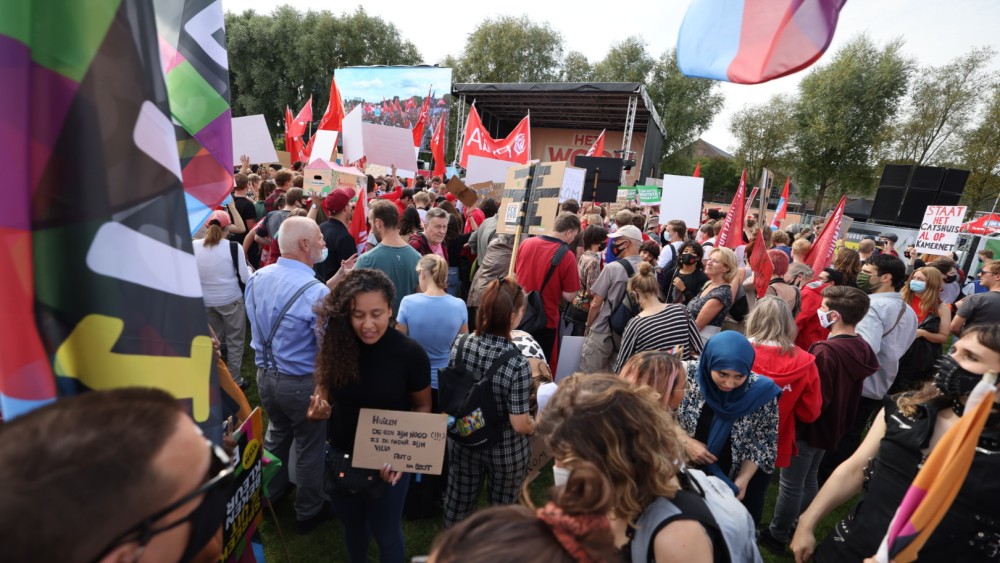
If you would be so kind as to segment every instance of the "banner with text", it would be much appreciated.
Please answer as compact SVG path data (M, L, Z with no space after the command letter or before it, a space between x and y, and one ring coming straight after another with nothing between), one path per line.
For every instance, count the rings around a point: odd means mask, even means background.
M226 515L223 531L223 551L220 561L246 563L256 561L253 546L256 531L262 520L263 514L262 494L263 484L263 434L262 411L258 406L233 437L237 445L234 454L235 469L230 499L227 503Z

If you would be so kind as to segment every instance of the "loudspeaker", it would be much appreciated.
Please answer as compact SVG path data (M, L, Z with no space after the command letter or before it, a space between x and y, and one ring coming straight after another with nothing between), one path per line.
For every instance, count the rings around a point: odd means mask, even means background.
M942 191L937 194L934 205L943 206L954 206L958 205L962 196L961 194L951 193Z
M970 174L970 170L948 169L945 178L941 185L941 192L945 193L962 195L966 183ZM939 203L939 205L951 205L949 204Z
M600 203L614 203L617 199L618 188L621 184L621 175L623 170L624 162L622 158L612 158L577 156L574 161L574 167L587 169L583 189L582 201L594 201ZM597 179L597 186L595 195L594 186L595 175Z
M913 166L907 165L885 165L882 177L878 186L895 187L904 188L908 186L910 176Z
M921 225L922 218L925 216L927 207L931 205L935 205L935 200L938 194L937 191L916 189L912 188L906 191L896 222L903 225L917 227Z
M948 169L934 167L922 166L918 166L913 171L907 187L914 189L920 189L938 192Z
M927 206L932 205L950 206L958 204L970 171L926 166L894 165L885 165L870 216L871 220L910 227L919 228Z
M887 223L894 223L898 216L906 191L906 187L879 187L872 208L870 215L870 219L875 221Z

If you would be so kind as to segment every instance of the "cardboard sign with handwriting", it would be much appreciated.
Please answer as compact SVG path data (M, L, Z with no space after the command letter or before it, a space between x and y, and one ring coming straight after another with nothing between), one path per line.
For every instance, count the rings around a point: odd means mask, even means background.
M457 176L450 179L445 186L446 190L456 196L465 208L471 208L475 206L478 199L478 194L467 186Z
M448 415L437 414L369 409L360 410L353 454L353 466L372 469L381 469L384 464L390 464L396 471L440 475L443 467Z

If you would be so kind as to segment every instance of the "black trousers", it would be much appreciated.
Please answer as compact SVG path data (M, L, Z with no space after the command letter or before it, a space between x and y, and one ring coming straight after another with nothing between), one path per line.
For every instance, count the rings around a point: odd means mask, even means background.
M836 468L856 451L862 440L864 434L870 425L871 420L883 406L883 401L869 398L861 397L856 415L853 423L841 440L835 450L827 451L821 463L818 474L818 486L822 486Z

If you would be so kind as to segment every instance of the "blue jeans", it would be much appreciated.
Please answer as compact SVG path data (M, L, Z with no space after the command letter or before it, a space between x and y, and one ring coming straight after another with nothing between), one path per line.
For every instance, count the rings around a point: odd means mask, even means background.
M459 267L448 267L448 276L447 281L448 285L446 292L450 295L456 297L460 297L461 285L459 271Z
M294 376L281 374L276 371L258 368L257 381L261 403L269 418L269 422L264 441L264 447L282 461L282 468L270 482L270 493L280 493L287 489L289 455L293 440L296 448L296 477L298 488L295 504L297 520L305 520L314 516L321 510L325 498L323 493L324 461L323 455L326 436L326 424L307 420L306 415L314 385L312 376Z
M824 450L812 447L802 440L797 440L798 454L792 458L790 467L781 469L779 491L771 523L769 529L773 537L785 543L790 542L790 529L799 516L803 509L807 508L817 494L818 488L817 474L824 454Z
M335 513L342 524L350 561L354 563L363 563L368 561L368 547L373 534L379 549L379 558L382 563L406 563L406 547L402 529L402 515L410 478L410 474L404 474L396 486L387 486L385 492L380 498L372 500L361 498L355 495L333 495L331 500Z

